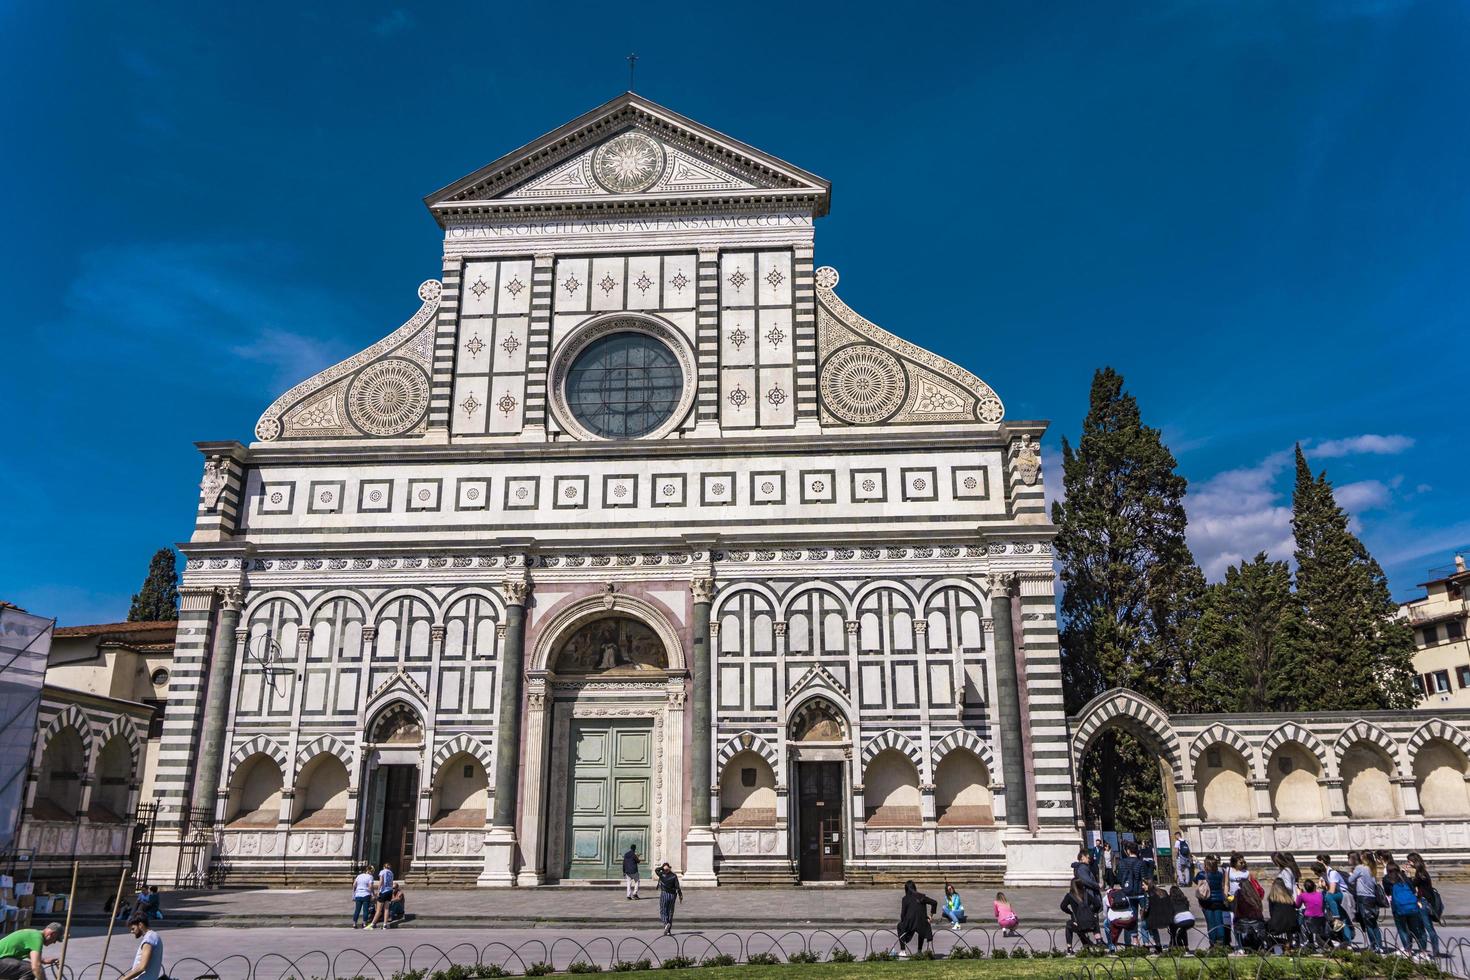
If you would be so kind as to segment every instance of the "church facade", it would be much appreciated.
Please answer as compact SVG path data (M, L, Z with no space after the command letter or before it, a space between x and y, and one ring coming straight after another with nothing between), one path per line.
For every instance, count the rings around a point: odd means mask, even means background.
M815 224L828 210L827 181L629 93L426 198L443 234L443 275L418 286L416 311L373 346L282 393L261 415L251 442L200 442L205 471L188 563L156 786L181 860L207 860L190 842L207 833L212 866L229 881L340 876L357 861L385 861L421 880L506 886L617 878L626 849L681 870L687 883L876 880L930 872L1021 881L1055 879L1077 837L1058 653L1051 551L1037 446L1046 423L1008 418L999 395L977 375L870 322L839 298L837 271L816 262Z

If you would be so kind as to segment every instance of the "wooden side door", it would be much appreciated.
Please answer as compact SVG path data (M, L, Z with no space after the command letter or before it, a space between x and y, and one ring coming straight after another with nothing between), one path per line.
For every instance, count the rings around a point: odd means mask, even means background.
M841 763L833 762L798 762L800 875L803 880L819 881L842 880L844 875L843 796Z

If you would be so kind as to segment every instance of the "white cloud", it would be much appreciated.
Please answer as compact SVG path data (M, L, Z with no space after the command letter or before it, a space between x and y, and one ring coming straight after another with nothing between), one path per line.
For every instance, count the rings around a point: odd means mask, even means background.
M1390 498L1389 487L1377 480L1364 480L1339 486L1334 488L1334 496L1339 506L1350 513L1357 514L1363 511L1387 506Z
M1325 441L1304 450L1310 457L1323 459L1365 454L1382 455L1392 455L1402 453L1414 445L1415 439L1402 435L1385 435L1365 434L1354 437Z

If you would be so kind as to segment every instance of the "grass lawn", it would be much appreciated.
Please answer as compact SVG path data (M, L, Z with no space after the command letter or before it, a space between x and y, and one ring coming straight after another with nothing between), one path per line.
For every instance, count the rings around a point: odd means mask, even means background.
M1090 966L1104 976L1108 968L1121 979L1127 973L1137 977L1152 977L1154 973L1149 964L1141 960L1125 962L1114 959L1067 959L953 960L795 964L666 970L657 970L635 975L708 980L726 974L745 980L820 980L846 978L881 980L885 978L932 978L936 980L958 980L962 978L1031 978L1038 980L1084 975ZM1183 980L1202 976L1198 961L1179 962L1177 976ZM1272 962L1281 968L1281 978L1294 978L1298 975L1291 961L1283 958ZM1160 975L1173 980L1176 975L1173 962L1155 962ZM1256 963L1250 962L1251 970L1240 970L1241 974L1254 977ZM1307 969L1330 967L1322 961L1314 961ZM1233 965L1239 969L1247 963L1237 960ZM1317 977L1320 973L1312 972L1306 975Z

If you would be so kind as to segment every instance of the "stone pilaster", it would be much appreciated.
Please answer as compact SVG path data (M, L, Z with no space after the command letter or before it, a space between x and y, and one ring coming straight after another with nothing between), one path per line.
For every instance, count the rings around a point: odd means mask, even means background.
M220 606L210 650L199 762L193 786L191 809L204 820L213 822L222 770L229 706L240 641L236 637L243 605L243 592L237 587L227 587L219 592Z
M502 583L502 594L506 603L506 631L501 646L500 683L494 763L495 773L492 824L486 835L485 866L478 880L483 886L508 887L515 884L516 819L521 733L521 706L524 669L524 621L528 584L524 578L511 578Z
M693 612L691 629L692 729L690 760L691 823L686 843L685 882L694 885L715 885L714 854L715 838L710 826L711 746L710 613L715 584L708 578L695 578L690 585Z
M1029 816L1025 791L1026 779L1022 754L1022 740L1018 681L1015 655L1011 609L1011 590L1016 582L1014 574L998 575L991 599L991 613L994 624L995 648L995 667L997 683L997 709L1003 779L1006 787L1006 823L1009 828L1025 827Z

